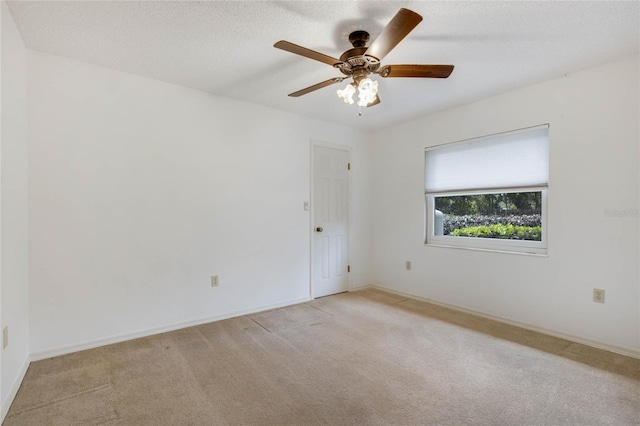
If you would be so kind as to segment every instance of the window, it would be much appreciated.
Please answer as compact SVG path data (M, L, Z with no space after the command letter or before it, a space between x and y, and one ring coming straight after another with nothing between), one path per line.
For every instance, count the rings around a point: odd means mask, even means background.
M548 183L548 125L546 125L427 148L425 154L426 238L426 244L431 245L541 254L546 254L546 210Z

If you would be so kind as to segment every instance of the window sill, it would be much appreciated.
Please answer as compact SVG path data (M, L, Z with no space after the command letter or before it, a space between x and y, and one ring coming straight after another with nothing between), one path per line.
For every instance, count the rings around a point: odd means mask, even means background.
M425 243L424 246L427 247L433 247L451 249L465 250L497 253L515 255L522 255L541 258L548 258L548 254L545 249L545 252L539 252L523 251L518 251L510 250L506 248L502 249L498 248L473 247L465 246L451 245L434 243Z

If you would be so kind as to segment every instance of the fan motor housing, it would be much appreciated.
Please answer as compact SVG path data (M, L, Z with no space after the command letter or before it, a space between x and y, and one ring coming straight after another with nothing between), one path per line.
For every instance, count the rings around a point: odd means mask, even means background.
M376 58L365 54L368 48L363 46L361 47L355 47L346 51L341 55L339 64L336 64L336 68L340 69L343 74L352 75L354 70L360 68L365 68L369 73L377 71L380 66L380 61Z

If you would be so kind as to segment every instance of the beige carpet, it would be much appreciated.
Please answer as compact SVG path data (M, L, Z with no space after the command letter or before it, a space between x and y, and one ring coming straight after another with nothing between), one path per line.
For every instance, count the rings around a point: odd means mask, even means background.
M375 290L326 297L308 303L199 326L32 363L4 424L12 425L486 425L640 425L640 360L633 359Z

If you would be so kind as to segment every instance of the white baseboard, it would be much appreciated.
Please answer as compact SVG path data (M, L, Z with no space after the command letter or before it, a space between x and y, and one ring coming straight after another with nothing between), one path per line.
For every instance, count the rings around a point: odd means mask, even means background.
M374 287L370 284L365 285L356 287L353 287L349 289L349 292L354 292L371 288Z
M585 337L542 328L534 325L487 313L430 299L414 295L376 284L372 284L369 288L374 288L405 297L430 303L436 305L460 311L492 320L515 326L566 340L600 349L634 358L640 359L640 351L625 347L613 345L592 340ZM359 289L364 289L368 287L363 287Z
M25 359L24 363L10 388L8 393L6 397L2 402L0 420L0 424L2 424L17 393L21 385L30 364L31 360L28 355Z
M265 305L249 309L225 313L209 317L177 323L160 327L98 339L77 344L31 353L30 361L36 361L53 357L121 342L186 328L203 324L232 318L297 304L309 301L309 297L294 299L269 305Z

